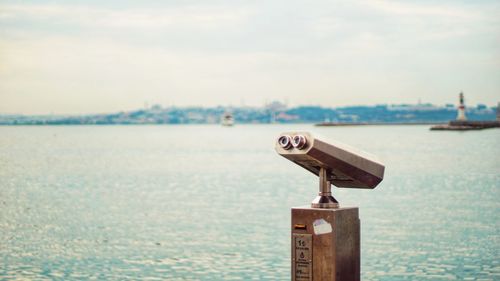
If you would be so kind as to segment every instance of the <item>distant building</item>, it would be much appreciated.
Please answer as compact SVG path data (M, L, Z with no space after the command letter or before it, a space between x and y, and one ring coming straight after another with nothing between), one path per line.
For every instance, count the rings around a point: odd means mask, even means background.
M275 123L277 118L277 115L287 110L287 105L278 101L274 101L265 105L266 110L268 110L270 114L270 123Z
M497 111L496 115L497 121L500 121L500 101L497 106Z
M162 109L161 105L157 104L156 104L152 106L150 110L154 112L158 112L162 111Z
M297 120L301 117L297 115L293 115L287 114L285 112L281 112L275 116L275 119L281 121L290 121Z
M488 110L488 107L484 104L478 104L476 107L477 110L479 111L484 110Z
M465 111L464 98L463 92L461 92L459 96L459 102L457 118L456 119L460 121L466 121L467 119L465 115Z
M287 105L278 101L272 101L272 102L265 105L265 108L268 110L275 112L279 112L286 111L287 107Z
M399 105L390 105L385 108L389 111L438 111L443 109L444 108L440 107L427 103L424 104L420 103L416 105L405 104Z

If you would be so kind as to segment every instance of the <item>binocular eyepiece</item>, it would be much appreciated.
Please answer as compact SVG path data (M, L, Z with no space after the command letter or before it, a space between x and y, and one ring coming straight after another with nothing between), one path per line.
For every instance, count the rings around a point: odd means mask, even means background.
M300 135L294 135L293 138L289 135L283 135L279 137L278 142L281 147L286 150L288 150L292 148L292 147L298 149L302 149L306 146L307 142L306 136L298 134Z

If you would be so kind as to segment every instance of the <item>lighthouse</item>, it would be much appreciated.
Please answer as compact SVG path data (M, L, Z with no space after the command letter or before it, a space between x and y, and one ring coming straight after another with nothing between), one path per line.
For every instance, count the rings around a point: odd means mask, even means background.
M465 111L464 98L463 92L461 92L459 96L459 102L458 111L457 120L460 121L466 121L467 119L465 115Z

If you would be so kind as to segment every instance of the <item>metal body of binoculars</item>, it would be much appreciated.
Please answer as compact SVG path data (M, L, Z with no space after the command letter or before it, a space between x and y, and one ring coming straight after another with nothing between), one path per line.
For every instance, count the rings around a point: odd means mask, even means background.
M282 156L321 177L321 172L323 169L327 180L337 187L354 188L364 188L373 189L382 181L384 173L384 165L377 160L375 156L366 153L337 142L327 141L322 138L307 132L289 132L280 135L275 147L277 152Z

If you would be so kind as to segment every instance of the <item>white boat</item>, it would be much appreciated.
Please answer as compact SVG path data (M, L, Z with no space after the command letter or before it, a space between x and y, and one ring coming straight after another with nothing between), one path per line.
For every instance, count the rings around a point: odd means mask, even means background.
M234 124L234 120L233 115L229 112L225 112L222 116L221 120L221 124L224 126L233 126Z

